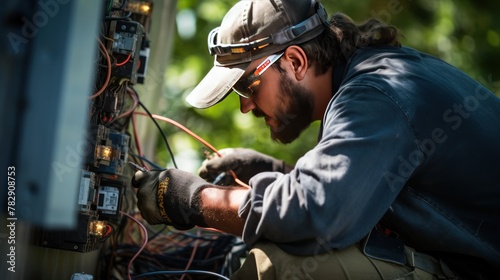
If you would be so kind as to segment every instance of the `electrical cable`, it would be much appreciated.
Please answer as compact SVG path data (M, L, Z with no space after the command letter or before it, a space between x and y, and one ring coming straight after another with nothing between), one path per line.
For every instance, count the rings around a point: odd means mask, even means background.
M222 275L231 275L235 269L239 268L239 259L246 250L233 250L234 246L243 244L240 242L236 242L235 237L230 235L213 235L211 239L202 235L195 239L187 238L185 232L180 232L170 231L165 234L161 234L158 239L148 243L146 248L134 262L134 272L135 276L131 279L139 279L143 277L163 274L170 275L185 275L189 278L189 274L208 274L216 276L220 279ZM115 253L117 260L115 263L115 270L116 275L123 275L124 265L137 250L137 245L121 244L116 248ZM189 263L188 256L189 255L194 256L192 263L193 269L181 269ZM193 255L194 243L198 241L197 254ZM132 232L127 229L126 234L131 237ZM210 274L211 271L221 272L214 274ZM162 273L158 271L170 271L167 273Z
M130 117L130 118L132 125L132 129L134 138L134 142L137 149L138 154L142 157L143 155L142 151L142 147L140 143L140 140L138 134L137 127L135 119L135 115L131 114ZM144 166L144 163L142 158L139 158L140 160L141 165ZM136 96L138 97L137 94ZM135 92L134 93L135 95Z
M222 157L222 155L215 147L210 144L205 140L190 130L179 123L173 120L166 117L154 114L150 115L151 114L148 114L151 118L160 120L171 124L179 128L203 144L210 149L216 154L220 157ZM237 183L241 186L246 188L250 188L250 186L239 179L237 177L233 170L229 170L235 181ZM146 115L145 113L141 112L134 112L134 114L142 115Z
M188 237L195 239L208 240L212 240L214 236L219 236L224 235L228 236L230 235L224 232L217 232L217 234L209 235L205 234L205 236L200 236L191 234L188 232L182 232L182 234ZM203 228L203 230L208 231L212 233L213 231L210 230L206 228Z
M131 56L131 54L129 54L126 59L122 62L118 63L116 63L116 66L119 67L124 65L130 60Z
M213 235L209 238L203 234L192 238L181 231L167 231L154 240L148 242L146 248L134 262L133 272L136 276L151 271L183 271L177 275L184 274L186 265L192 257L192 270L205 271L223 271L232 272L235 268L239 267L239 259L241 255L228 256L228 254L234 254L232 249L235 244L239 244L232 235ZM128 243L118 244L112 252L105 257L105 261L110 262L110 254L113 254L114 262L114 269L110 272L116 275L123 275L126 267L130 259L137 251L139 246L134 238L134 232L131 227L127 227L127 229L121 232L125 238L123 240ZM193 251L196 239L198 242L197 250L193 258ZM222 266L227 266L226 270ZM108 279L110 274L108 271Z
M123 0L121 5L120 8L121 9L123 10L125 7L127 3L127 0Z
M169 123L177 127L185 132L210 149L214 152L219 156L222 156L215 147L199 136L184 126L177 122L169 118L162 116L154 114L152 114L152 117L159 120ZM140 112L134 112L134 114L145 115L144 113Z
M138 135L137 128L135 120L135 115L132 115L131 118L132 127L134 138L135 145L137 149L138 155L142 157L143 156L142 149Z
M153 121L160 132L163 139L166 145L172 160L172 162L175 168L178 169L178 167L175 161L174 155L171 149L167 139L163 131L156 120L146 107L145 107L143 103L139 101L139 105L145 110L147 114ZM131 89L135 91L136 90L131 87Z
M154 239L162 233L167 227L167 225L163 225L163 227L159 230L156 232L150 237L149 238L148 242Z
M112 9L114 0L108 0L108 5L106 9L106 13L109 13Z
M139 104L139 100L137 95L135 91L131 90L130 87L126 86L126 92L129 93L129 94L133 100L133 104L131 108L125 112L116 117L115 120L132 114Z
M131 114L130 115L130 120L132 124L132 131L133 133L135 146L137 150L138 154L137 158L139 159L140 163L141 166L145 166L143 160L142 145L141 147L140 140L138 134L137 127L135 119L135 115ZM139 97L136 92L131 89L127 86L127 92L131 91L136 98L138 104L133 107L134 110L131 111L132 114L135 109L136 109L139 103Z
M218 278L226 280L230 280L230 279L220 274L214 272L197 270L187 270L183 271L157 271L144 273L137 276L132 279L133 280L142 278L147 276L164 275L172 275L191 274L204 274L218 277Z
M113 6L113 10L122 10L124 9L126 4L127 4L127 0L123 0L121 4L120 3L120 7L114 8Z
M102 33L100 33L101 37L107 40L107 41L114 42L114 39L110 38L106 36Z
M147 158L143 156L140 156L134 153L129 151L130 154L135 157L141 159L145 161L149 164L155 168L153 169L163 169L162 167L157 164L153 162Z
M192 252L187 264L186 263L185 271L189 270L190 267L196 254L196 252L198 248L200 241L199 239L196 239L194 243ZM184 280L184 279L186 275L187 274L183 274L180 279L180 280ZM198 237L200 235L200 231L198 229L197 234Z
M148 232L144 225L142 223L132 216L124 212L120 211L120 213L126 216L134 221L140 226L143 231L145 236L143 245L142 246L132 258L129 262L128 266L127 267L127 272L128 278L129 280L132 279L130 273L131 267L133 262L137 257L143 250L147 244L148 240Z
M105 55L107 64L107 72L106 79L103 85L99 91L89 97L92 99L95 98L102 94L108 85L111 78L111 60L106 48L100 39L98 37L98 40L99 44Z

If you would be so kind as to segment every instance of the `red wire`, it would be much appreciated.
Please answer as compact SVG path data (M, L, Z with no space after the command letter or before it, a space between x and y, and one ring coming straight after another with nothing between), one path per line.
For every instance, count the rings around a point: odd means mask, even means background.
M131 56L131 54L129 54L126 59L122 62L118 63L116 63L116 66L119 67L124 65L130 60Z
M192 263L196 254L197 249L199 245L200 241L201 240L197 239L196 238L195 243L193 246L193 250L191 254L190 258L184 270L188 270ZM182 274L180 280L183 280L186 275L187 274ZM200 232L198 229L197 234L198 238L200 236Z
M129 87L127 85L127 91L133 100L133 104L131 108L125 112L116 117L115 120L126 116L131 114L137 107L139 105L139 101L138 97L134 91Z
M169 123L179 128L206 146L214 152L219 156L222 156L215 147L214 147L202 138L190 130L179 123L173 120L166 117L154 114L152 114L153 118ZM148 116L146 113L142 112L134 112L134 114L145 115L143 116Z
M154 114L152 114L153 118L169 123L179 128L203 144L210 149L220 157L223 155L219 153L219 151L205 140L190 130L179 123L173 120L166 117ZM231 170L228 172L230 172L234 179L236 183L237 183L241 186L248 188L250 188L247 184L238 179L235 173ZM134 112L134 114L140 114L138 115L148 116L146 113L142 112Z
M109 225L106 225L106 232L103 236L105 237L109 235L112 231L113 228Z
M98 40L99 44L104 53L105 53L107 65L107 74L105 82L99 91L89 97L92 99L95 98L101 94L102 94L108 85L111 78L111 62L109 54L106 48L99 38Z
M126 216L130 219L137 223L141 228L143 231L145 236L144 238L144 242L142 246L132 258L129 262L127 269L127 275L129 280L131 280L130 269L131 271L131 266L133 262L137 257L143 250L147 244L148 240L148 234L147 230L143 224L135 218L128 214L122 211L120 211L120 213Z

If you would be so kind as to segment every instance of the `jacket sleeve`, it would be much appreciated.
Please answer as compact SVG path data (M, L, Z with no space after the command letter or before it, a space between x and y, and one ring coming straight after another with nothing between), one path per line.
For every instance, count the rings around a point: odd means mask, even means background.
M249 181L252 189L247 198L240 207L240 216L247 218L243 233L243 240L250 246L260 239L265 239L276 243L287 252L298 255L313 254L333 248L345 248L362 239L375 225L389 208L410 176L420 164L422 156L417 147L411 125L405 112L388 96L379 90L369 86L350 85L341 89L334 100L330 102L323 120L323 134L318 144L298 160L293 171L288 174L269 172L257 174Z

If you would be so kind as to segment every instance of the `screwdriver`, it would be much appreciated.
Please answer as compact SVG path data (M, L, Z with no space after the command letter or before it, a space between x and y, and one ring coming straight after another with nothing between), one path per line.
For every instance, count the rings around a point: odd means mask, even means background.
M140 171L143 172L147 172L148 170L144 167L142 167L135 163L131 161L127 162L132 165L134 168L135 166L135 169Z

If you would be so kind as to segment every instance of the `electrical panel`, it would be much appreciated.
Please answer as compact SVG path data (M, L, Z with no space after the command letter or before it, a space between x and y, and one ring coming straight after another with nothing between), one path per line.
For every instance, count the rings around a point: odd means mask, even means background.
M120 211L129 211L123 208L133 206L123 204L126 191L131 189L131 182L133 171L128 163L131 159L130 151L131 139L129 132L130 119L139 99L136 92L131 87L138 83L144 83L149 55L149 43L148 32L151 23L152 1L116 0L102 0L104 12L95 44L97 50L95 61L95 84L93 92L89 93L90 102L88 110L89 116L87 125L85 155L80 177L77 203L78 209L78 220L76 230L53 230L37 229L36 241L40 246L85 253L96 250L113 231L114 225L120 221Z
M196 232L181 232L163 225L149 225L142 220L136 208L132 177L135 172L133 164L155 168L162 168L141 155L133 118L134 111L141 105L145 112L150 113L140 102L133 85L148 82L146 72L150 55L148 30L150 29L153 0L102 0L104 12L95 41L96 54L93 62L95 71L92 91L88 93L89 103L85 109L88 113L82 148L83 162L78 169L78 196L74 200L77 210L77 227L71 230L58 230L37 228L32 236L38 246L81 253L72 255L82 256L86 253L99 250L99 257L95 271L97 279L122 279L134 277L141 278L157 272L183 272L189 268L197 272L211 272L211 275L189 275L189 279L212 279L215 271L229 276L239 267L241 258L246 254L246 248L242 241L231 235L196 228ZM70 279L93 279L92 275L75 270ZM175 279L168 275L160 279ZM166 136L162 135L166 143L169 148ZM148 115L156 122L153 115Z

